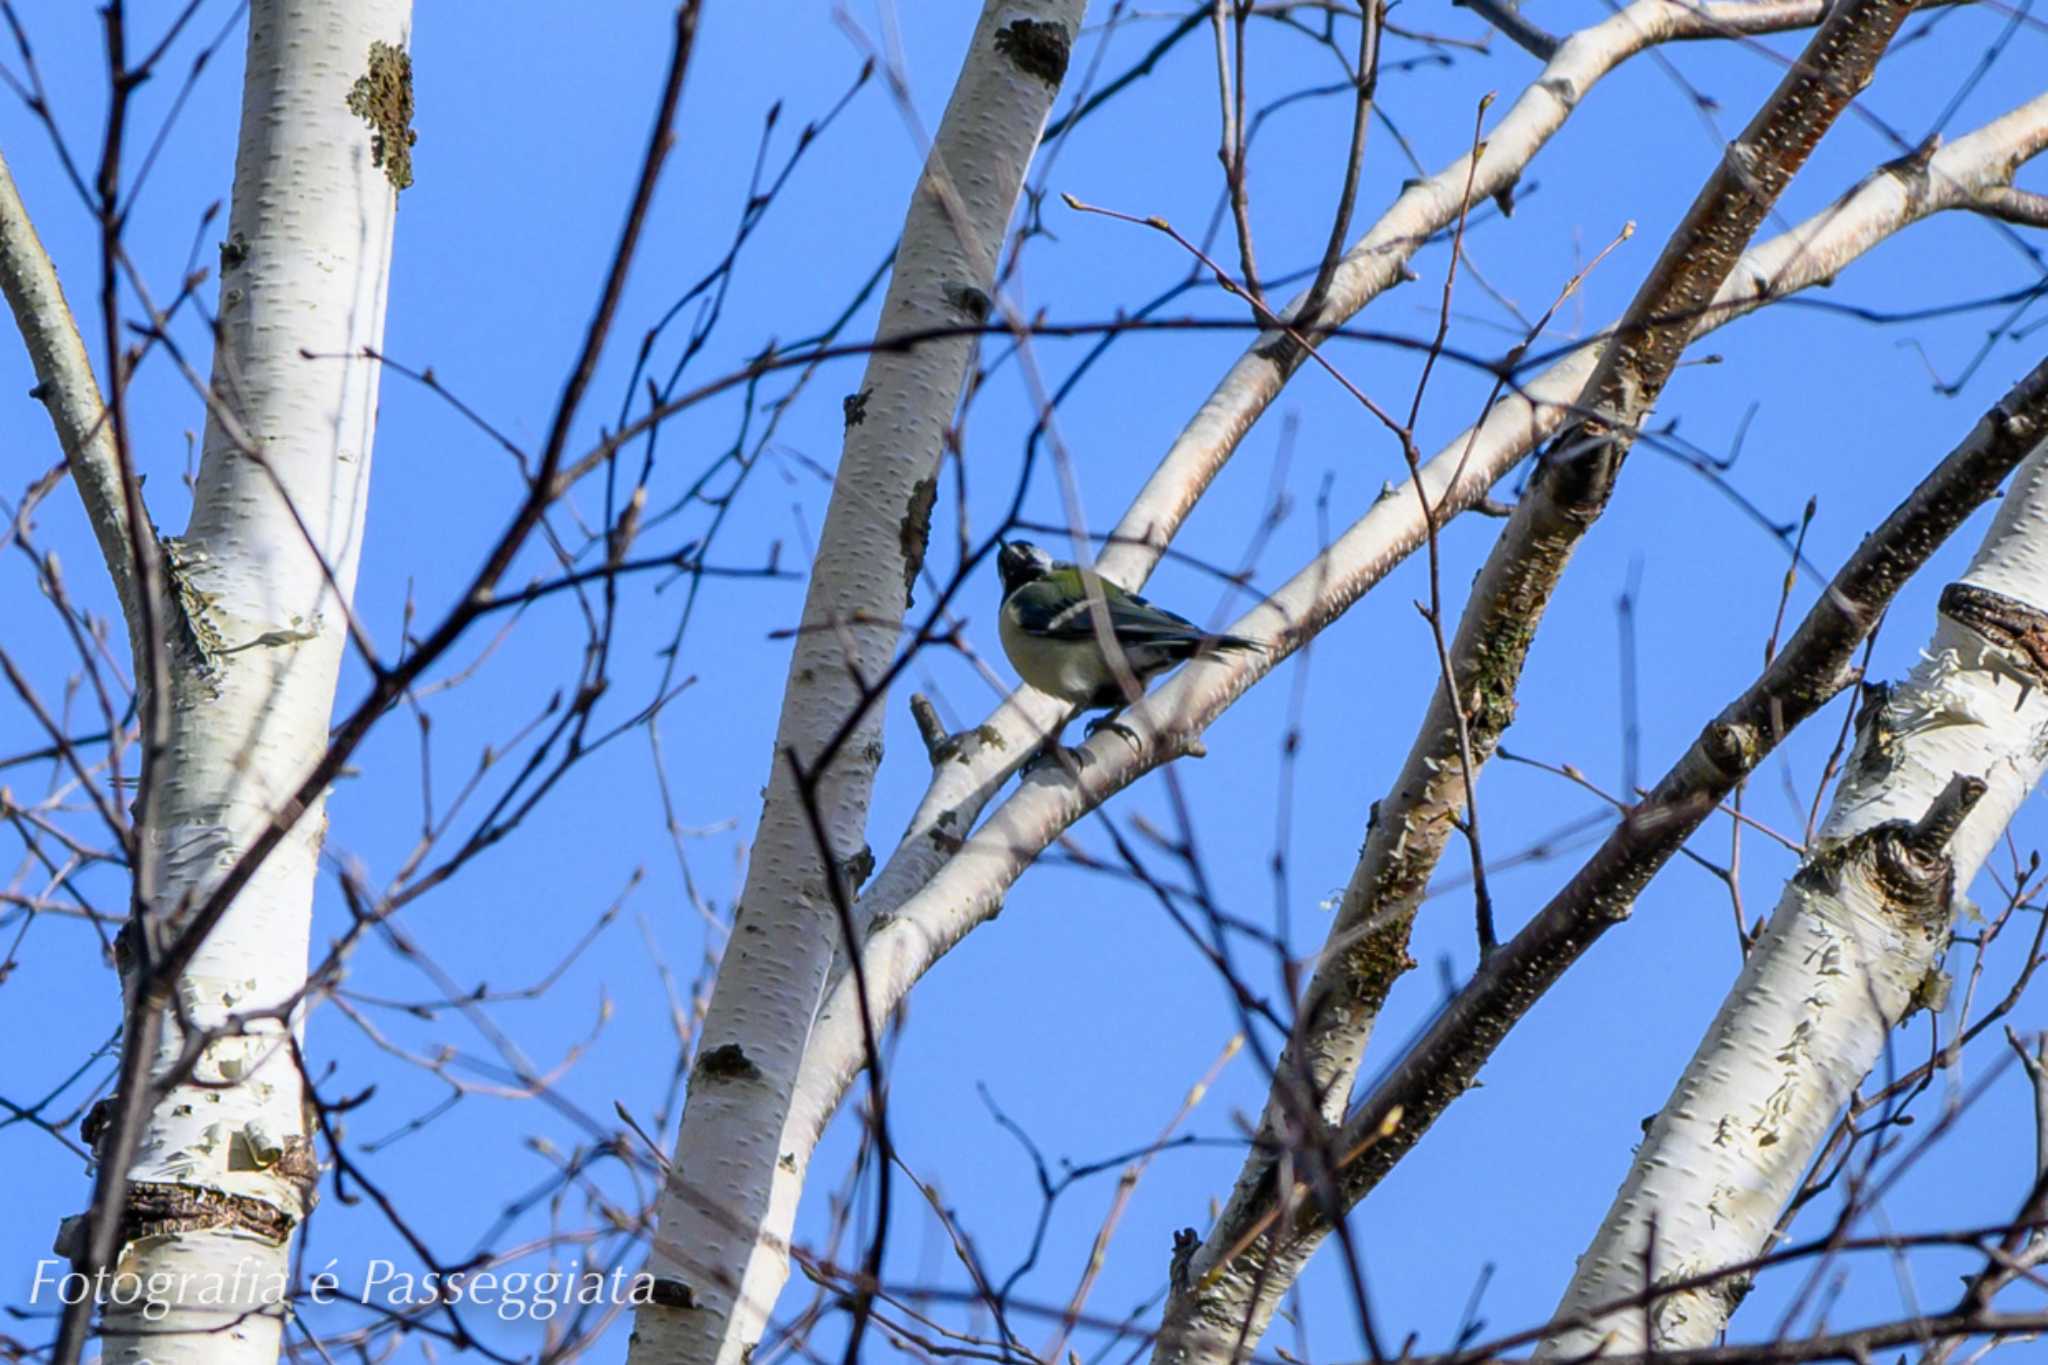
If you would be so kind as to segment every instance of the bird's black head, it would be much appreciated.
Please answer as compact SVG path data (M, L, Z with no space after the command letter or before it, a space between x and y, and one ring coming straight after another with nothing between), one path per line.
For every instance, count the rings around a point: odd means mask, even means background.
M1028 541L1013 541L1002 544L997 563L1005 596L1051 572L1054 562L1049 554Z

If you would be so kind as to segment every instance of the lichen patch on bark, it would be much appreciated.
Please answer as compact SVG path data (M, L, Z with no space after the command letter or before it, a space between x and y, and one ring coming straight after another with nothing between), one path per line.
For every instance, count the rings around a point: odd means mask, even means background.
M904 566L905 610L914 605L914 585L923 563L928 543L932 511L936 500L937 478L936 473L914 484L899 530L899 540Z
M371 146L372 164L382 168L395 191L403 191L414 183L411 149L418 139L411 125L414 111L410 55L401 48L379 41L370 43L367 71L354 82L346 100L348 109L369 124L372 131Z

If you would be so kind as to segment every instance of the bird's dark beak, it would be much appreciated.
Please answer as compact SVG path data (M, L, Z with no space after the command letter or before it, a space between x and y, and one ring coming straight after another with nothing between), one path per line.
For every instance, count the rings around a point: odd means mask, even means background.
M1006 595L1019 586L1028 557L1022 547L1022 542L999 541L999 550L996 563L999 579Z

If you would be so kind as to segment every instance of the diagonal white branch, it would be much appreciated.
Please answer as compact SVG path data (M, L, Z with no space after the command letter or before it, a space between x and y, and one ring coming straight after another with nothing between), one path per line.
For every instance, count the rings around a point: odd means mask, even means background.
M45 404L115 588L134 643L139 621L135 560L119 458L105 406L73 314L65 298L54 267L33 226L4 158L0 158L0 288L20 331L38 381L35 393ZM154 530L146 523L137 530L142 555L157 554Z

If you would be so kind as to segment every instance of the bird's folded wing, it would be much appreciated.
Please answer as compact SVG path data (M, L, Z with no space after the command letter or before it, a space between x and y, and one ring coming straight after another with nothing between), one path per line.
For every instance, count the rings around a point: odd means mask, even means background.
M1010 605L1019 625L1030 634L1052 639L1081 639L1094 635L1093 607L1088 597L1071 598L1050 589L1038 593L1032 585L1015 594ZM1121 590L1109 593L1101 600L1113 635L1128 643L1193 643L1205 637L1192 623Z

